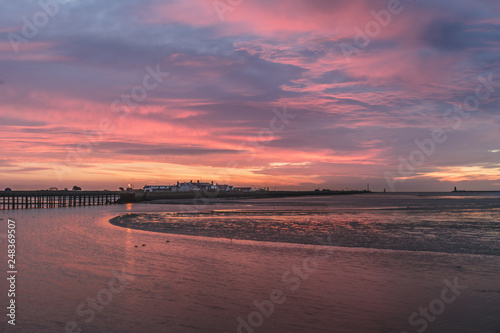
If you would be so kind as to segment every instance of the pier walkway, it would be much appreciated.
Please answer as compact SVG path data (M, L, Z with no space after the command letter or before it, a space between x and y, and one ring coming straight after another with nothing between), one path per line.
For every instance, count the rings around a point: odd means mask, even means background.
M135 197L134 192L122 191L68 191L64 190L58 191L40 190L42 191L0 191L0 209L4 210L13 209L47 208L85 206L106 205L134 201Z

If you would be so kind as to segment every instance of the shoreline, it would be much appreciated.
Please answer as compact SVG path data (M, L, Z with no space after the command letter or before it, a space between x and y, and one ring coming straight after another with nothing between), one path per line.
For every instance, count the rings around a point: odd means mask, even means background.
M227 198L232 199L250 199L273 198L295 197L310 196L323 196L344 195L367 194L372 192L367 190L359 191L355 190L349 191L338 191L324 190L322 191L263 191L241 192L229 191L231 192L223 192L221 191L213 192L149 192L139 191L135 192L135 202L149 202L153 203L157 200L182 200L205 201L213 199ZM169 202L161 202L165 204Z
M122 228L163 234L168 235L174 235L196 237L202 237L218 239L224 239L228 241L238 240L239 241L248 241L283 244L292 244L316 246L326 246L350 249L362 249L392 251L414 253L429 253L453 255L479 256L496 258L500 257L500 253L486 253L481 251L473 252L456 252L450 249L428 248L403 248L387 246L380 246L354 243L352 244L334 239L330 242L322 244L314 241L299 239L294 237L286 238L260 238L250 234L245 237L240 237L229 234L221 233L221 230L215 230L202 232L193 230L189 231L187 229L179 230L163 230L160 228L149 225L143 225L131 223L122 223L115 221L118 216L108 221L111 225Z
M114 226L129 229L174 235L197 236L233 240L244 240L307 245L318 245L318 239L328 239L328 243L323 245L351 248L364 248L418 252L431 252L457 254L472 254L477 255L500 256L500 247L496 246L478 247L476 243L463 238L462 232L450 234L442 232L442 228L438 228L428 231L428 226L424 220L415 224L388 224L382 225L376 221L366 225L360 224L356 219L361 216L351 219L329 223L327 219L320 217L314 224L306 223L306 227L301 227L299 215L285 214L266 215L259 211L244 211L238 212L220 211L149 213L138 212L122 214L109 219L108 223ZM452 238L453 242L442 243L444 237ZM287 221L298 219L295 223L287 224ZM420 235L425 229L427 232L425 236Z

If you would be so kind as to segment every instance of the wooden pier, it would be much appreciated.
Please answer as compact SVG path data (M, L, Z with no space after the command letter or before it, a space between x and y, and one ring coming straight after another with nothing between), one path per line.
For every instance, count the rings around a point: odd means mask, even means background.
M0 209L4 210L13 209L51 208L62 207L92 206L101 205L107 205L135 201L135 196L134 192L122 191L44 191L0 191Z

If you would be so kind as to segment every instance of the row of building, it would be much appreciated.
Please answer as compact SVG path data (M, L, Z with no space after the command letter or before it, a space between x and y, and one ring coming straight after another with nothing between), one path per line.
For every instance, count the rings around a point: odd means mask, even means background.
M192 180L189 182L184 182L182 183L178 182L174 185L145 185L143 189L146 192L184 192L207 191L222 191L226 192L230 191L249 192L253 191L253 187L234 187L230 185L222 184L214 184L214 182L207 183L199 182L201 181L193 182Z

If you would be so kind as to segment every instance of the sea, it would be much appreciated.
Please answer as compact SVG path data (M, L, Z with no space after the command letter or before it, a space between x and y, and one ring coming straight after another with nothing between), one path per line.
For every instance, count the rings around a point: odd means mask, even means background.
M5 277L0 282L2 317L0 332L218 332L222 333L383 332L483 332L500 333L500 192L458 193L370 193L351 195L258 199L219 199L178 203L143 203L119 205L0 211L0 254ZM16 326L8 323L8 292L10 284L7 266L8 219L16 222Z

